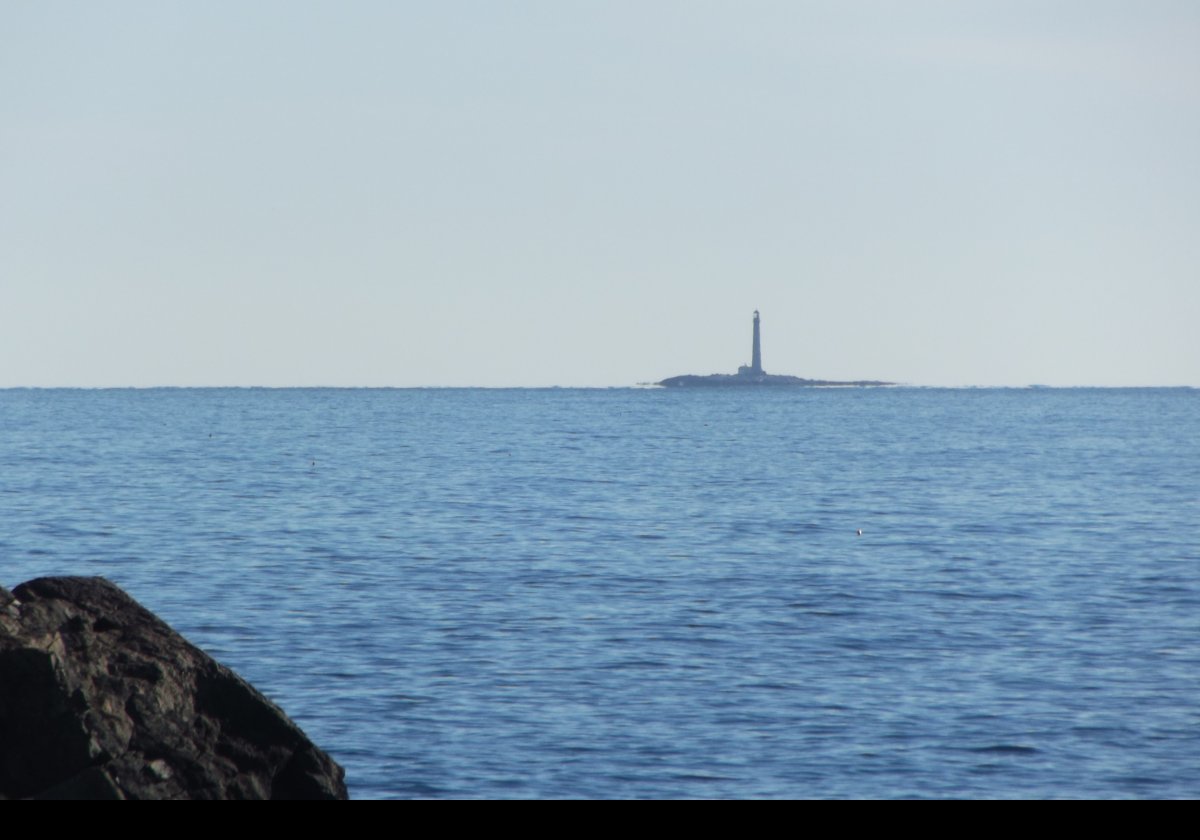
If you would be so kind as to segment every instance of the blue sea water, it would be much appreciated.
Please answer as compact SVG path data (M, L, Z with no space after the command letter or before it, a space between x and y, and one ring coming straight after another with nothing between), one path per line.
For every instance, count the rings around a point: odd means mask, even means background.
M761 390L0 390L0 584L53 574L104 574L270 696L347 769L352 796L363 797L1200 797L1200 392L1189 389L896 389Z

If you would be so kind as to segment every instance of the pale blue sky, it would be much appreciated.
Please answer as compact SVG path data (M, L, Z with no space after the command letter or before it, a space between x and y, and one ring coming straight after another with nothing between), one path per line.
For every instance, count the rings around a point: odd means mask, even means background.
M702 2L200 2L0 2L0 387L160 385L627 385L684 373L732 372L749 359L751 311L761 310L766 370L822 378L879 378L928 385L1200 385L1200 3L1188 2Z

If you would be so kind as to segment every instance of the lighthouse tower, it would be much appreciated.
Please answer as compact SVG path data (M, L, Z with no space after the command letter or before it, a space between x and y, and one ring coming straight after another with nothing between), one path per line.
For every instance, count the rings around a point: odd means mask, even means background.
M752 360L749 366L740 366L737 373L742 376L764 376L761 360L760 321L759 311L755 310L753 321L753 333Z
M751 372L756 375L763 375L763 370L761 360L760 329L760 321L759 312L755 309L753 321L753 340L752 355Z

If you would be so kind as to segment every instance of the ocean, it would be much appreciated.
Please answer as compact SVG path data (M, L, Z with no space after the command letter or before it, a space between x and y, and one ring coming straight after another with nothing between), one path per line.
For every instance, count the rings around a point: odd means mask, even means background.
M0 583L8 587L40 575L105 575L273 699L345 768L354 798L562 797L1041 797L1156 798L1200 796L1200 391L1192 389L641 389L602 390L298 389L0 390Z

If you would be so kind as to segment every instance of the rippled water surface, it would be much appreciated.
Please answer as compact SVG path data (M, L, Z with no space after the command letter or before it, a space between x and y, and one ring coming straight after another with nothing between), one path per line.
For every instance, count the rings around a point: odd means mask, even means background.
M269 695L345 767L356 797L1200 797L1200 392L1193 390L768 390L760 392L633 390L166 390L134 391L0 391L0 581L9 586L46 573L106 575Z

